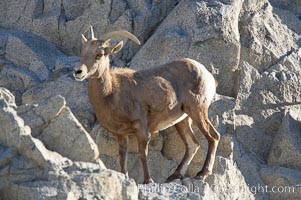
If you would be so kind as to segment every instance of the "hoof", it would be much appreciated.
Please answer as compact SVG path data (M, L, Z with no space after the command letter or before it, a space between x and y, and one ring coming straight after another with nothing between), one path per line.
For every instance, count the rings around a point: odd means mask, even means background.
M195 180L199 180L204 182L207 177L207 176L200 175L196 175L194 178Z
M124 173L126 179L129 179L129 176L127 171L126 173Z
M208 170L201 170L201 171L197 173L197 174L194 178L194 179L199 180L205 181L205 180L208 176L212 174L212 172Z
M171 182L176 179L183 179L184 177L182 175L178 174L173 174L167 178L166 183Z
M154 183L154 182L150 177L148 180L144 180L143 184L147 184Z
M209 172L205 172L201 171L198 173L197 174L197 175L193 178L197 180L205 181L205 180L208 176L208 175L212 174Z

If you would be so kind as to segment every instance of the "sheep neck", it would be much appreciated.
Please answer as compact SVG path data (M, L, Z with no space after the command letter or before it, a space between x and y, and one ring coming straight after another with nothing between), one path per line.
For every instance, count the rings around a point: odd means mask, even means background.
M111 75L109 69L108 69L102 72L102 74L98 74L99 76L100 77L89 78L88 87L88 95L92 106L98 120L102 125L106 124L105 120L106 118L105 113L107 112L103 111L106 109L107 101L108 98L112 92L112 88Z
M89 96L91 97L96 95L99 97L105 97L111 94L112 92L112 79L109 67L105 67L96 71L96 72L89 80Z

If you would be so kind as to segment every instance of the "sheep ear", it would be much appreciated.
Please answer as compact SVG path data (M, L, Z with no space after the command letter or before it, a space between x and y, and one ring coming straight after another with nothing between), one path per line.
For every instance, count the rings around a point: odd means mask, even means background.
M123 45L123 41L120 42L111 49L111 54L114 53L116 53L122 49Z

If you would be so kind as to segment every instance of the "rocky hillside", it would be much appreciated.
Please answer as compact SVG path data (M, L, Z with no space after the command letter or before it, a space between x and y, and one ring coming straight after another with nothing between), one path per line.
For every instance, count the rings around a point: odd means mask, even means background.
M26 0L1 0L0 5L0 199L52 199L219 199L300 199L301 193L301 0L167 0L161 1L143 0L139 1L129 0ZM136 35L142 43L141 47L128 41L122 51L112 57L112 66L125 66L138 70L167 62L180 57L189 57L202 63L212 72L219 83L218 92L210 108L210 119L221 134L221 141L219 145L213 174L204 182L191 179L203 164L207 150L207 143L203 135L195 128L195 132L202 144L187 172L187 178L166 184L165 180L175 169L184 155L184 145L173 127L152 136L148 160L151 172L156 184L142 185L142 172L137 153L137 142L135 138L130 138L129 160L128 166L130 179L119 173L118 148L115 138L99 126L89 103L87 93L87 82L76 82L71 75L73 68L79 61L81 34L92 24L98 37L108 31L124 29Z

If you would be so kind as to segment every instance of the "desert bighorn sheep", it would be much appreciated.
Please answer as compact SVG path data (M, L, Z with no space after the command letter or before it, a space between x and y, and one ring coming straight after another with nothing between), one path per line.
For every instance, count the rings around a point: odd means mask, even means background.
M150 134L167 128L174 125L184 143L186 148L184 157L176 170L167 180L170 181L184 176L188 166L198 149L200 145L191 128L192 122L196 125L205 136L208 141L208 150L206 159L202 170L197 173L196 178L204 180L212 171L220 135L210 122L208 118L208 108L216 91L216 83L214 78L210 72L201 64L193 60L185 58L181 59L156 67L138 71L126 68L120 68L110 69L109 55L117 52L124 46L122 41L115 46L111 47L109 43L110 39L121 36L125 37L134 41L135 43L140 44L139 40L133 35L126 31L117 31L106 34L102 39L96 39L91 25L91 34L92 38L89 40L82 34L82 46L79 65L75 67L74 74L75 79L79 81L89 78L88 89L89 98L100 125L115 135L118 141L121 171L127 175L127 156L128 134L134 134L137 138L141 162L143 167L144 175L144 183L148 183L153 182L150 175L147 162L148 146L150 139Z

